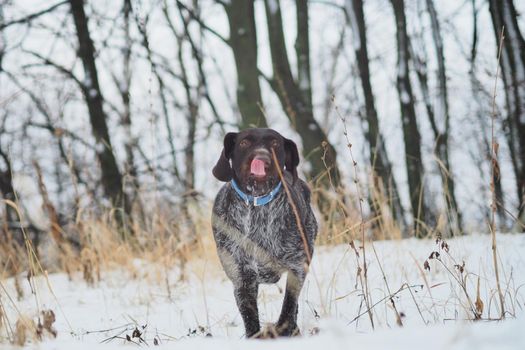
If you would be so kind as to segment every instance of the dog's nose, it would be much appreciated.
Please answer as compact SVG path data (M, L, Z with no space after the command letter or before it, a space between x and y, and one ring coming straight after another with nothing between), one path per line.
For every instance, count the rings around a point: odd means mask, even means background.
M267 165L269 165L271 162L271 155L269 151L267 149L263 148L258 148L253 151L254 155L253 159L257 159L262 161Z

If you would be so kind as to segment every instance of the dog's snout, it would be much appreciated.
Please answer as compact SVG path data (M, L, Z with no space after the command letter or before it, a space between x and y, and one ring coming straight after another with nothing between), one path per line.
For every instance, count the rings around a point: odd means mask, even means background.
M271 162L271 155L269 151L267 149L263 148L257 148L259 149L255 149L253 153L253 159L258 159L263 161L267 164L270 164Z

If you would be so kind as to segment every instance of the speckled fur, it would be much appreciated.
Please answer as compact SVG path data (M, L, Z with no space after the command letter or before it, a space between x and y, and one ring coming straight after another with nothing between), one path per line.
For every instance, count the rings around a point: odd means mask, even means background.
M259 283L276 283L284 272L288 272L286 292L280 317L276 325L277 332L281 335L291 335L297 332L297 300L307 272L308 262L302 237L294 214L284 189L268 204L256 207L241 200L232 187L230 183L226 183L220 190L215 200L212 218L212 226L219 256L226 273L233 283L237 304L243 318L247 337L257 335L260 329L257 305L257 292ZM305 182L299 179L293 180L291 174L285 171L285 180L297 209L308 244L309 256L313 254L313 246L317 231L317 223L310 205L310 192Z

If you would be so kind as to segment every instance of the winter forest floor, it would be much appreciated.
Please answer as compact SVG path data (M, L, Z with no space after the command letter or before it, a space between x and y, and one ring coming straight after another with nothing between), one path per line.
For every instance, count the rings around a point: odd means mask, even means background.
M111 349L125 346L157 346L161 348L194 349L284 349L294 348L311 349L323 347L327 349L379 349L392 348L417 349L522 349L525 342L525 292L522 287L525 282L525 235L498 234L500 278L505 301L506 321L498 321L500 309L492 263L491 240L489 235L474 235L448 240L444 245L433 240L382 241L367 245L369 301L375 329L371 328L370 316L366 311L361 285L356 251L351 245L321 246L317 248L309 275L300 298L299 324L303 336L292 339L266 340L244 340L242 322L234 301L231 284L221 269L212 245L201 255L188 261L183 277L179 268L166 268L158 264L135 259L129 266L102 271L99 282L89 286L79 272L70 278L64 273L50 274L47 280L42 276L35 278L32 289L24 275L20 280L24 296L17 301L14 278L1 281L0 299L6 315L0 329L0 349L17 348L7 344L7 338L27 337L24 347L42 349ZM276 322L282 302L285 278L277 284L264 286L259 293L259 312L263 323ZM42 340L37 340L31 330L33 322L43 310L52 310L57 320L48 328L43 316ZM481 321L471 321L476 313L480 314ZM57 332L55 339L46 328ZM396 312L404 327L398 326Z

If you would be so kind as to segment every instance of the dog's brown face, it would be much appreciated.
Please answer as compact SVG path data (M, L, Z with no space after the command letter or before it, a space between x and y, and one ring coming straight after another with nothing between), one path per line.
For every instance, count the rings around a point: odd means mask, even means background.
M296 179L297 173L296 168L299 162L299 158L296 144L292 141L285 138L273 129L257 128L242 131L238 133L228 133L224 139L224 148L218 161L213 170L214 177L222 181L229 181L233 178L245 192L255 196L259 196L270 192L280 181L277 166L283 171L287 169ZM275 153L278 165L276 164L272 155L272 149Z

